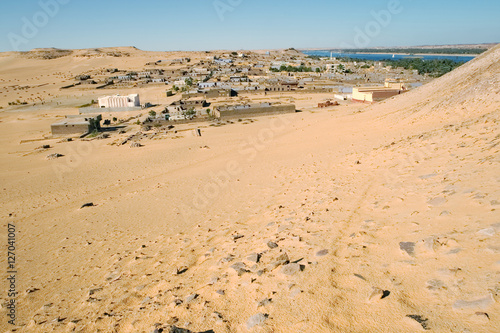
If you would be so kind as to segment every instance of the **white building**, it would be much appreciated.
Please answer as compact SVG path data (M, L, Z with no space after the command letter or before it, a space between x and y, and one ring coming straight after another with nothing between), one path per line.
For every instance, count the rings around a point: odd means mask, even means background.
M199 82L198 85L199 88L202 89L211 88L216 87L217 83L215 82Z
M117 108L136 107L140 107L140 100L138 94L130 94L132 95L124 96L117 95L111 96L107 96L98 98L99 108Z
M182 80L173 81L175 82L173 84L177 87L182 87L186 86L186 83L184 79L180 79Z

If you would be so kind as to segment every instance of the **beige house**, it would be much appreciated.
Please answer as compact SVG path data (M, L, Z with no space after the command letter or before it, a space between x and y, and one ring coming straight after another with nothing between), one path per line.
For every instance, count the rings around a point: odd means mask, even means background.
M357 87L353 88L352 99L354 101L371 103L382 100L404 93L408 91L405 85L403 80L397 79L386 79L383 87Z
M403 90L407 90L404 80L400 79L386 79L384 85L387 89L388 88Z

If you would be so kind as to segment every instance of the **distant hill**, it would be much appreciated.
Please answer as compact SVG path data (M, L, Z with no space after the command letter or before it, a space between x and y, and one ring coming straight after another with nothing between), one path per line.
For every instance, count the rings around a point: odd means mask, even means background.
M461 44L439 45L406 46L379 47L351 49L333 48L308 48L300 49L300 51L308 51L327 50L347 52L358 53L425 53L448 54L479 54L496 46L498 43L486 43L484 44Z

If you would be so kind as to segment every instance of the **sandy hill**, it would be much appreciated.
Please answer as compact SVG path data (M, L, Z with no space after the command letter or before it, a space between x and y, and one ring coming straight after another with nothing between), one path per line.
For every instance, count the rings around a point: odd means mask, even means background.
M148 141L143 148L115 147L104 140L49 143L64 157L47 161L43 153L32 153L39 143L15 144L8 137L24 137L27 131L38 134L49 120L14 113L1 115L2 216L19 228L18 322L20 332L168 332L173 325L194 332L432 332L498 332L500 325L500 228L499 151L500 147L499 46L455 71L419 89L370 107L356 106L337 112L305 112L218 127L203 127L201 138L182 131L169 141ZM0 325L4 331L13 330L2 321ZM0 315L6 317L7 310L3 305ZM79 208L90 201L93 207Z

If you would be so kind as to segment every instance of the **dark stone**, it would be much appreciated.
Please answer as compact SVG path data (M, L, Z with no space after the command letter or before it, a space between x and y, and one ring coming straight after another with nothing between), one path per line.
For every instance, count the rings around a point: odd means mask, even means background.
M258 263L260 261L261 255L262 254L257 253L254 253L250 254L247 258L247 260L253 262Z
M89 292L89 296L90 296L98 292L102 291L102 288L96 288L94 289L90 289Z
M406 252L408 255L412 256L414 255L415 243L413 242L400 242L399 244L401 250Z
M187 329L180 328L175 326L172 326L170 329L169 333L197 333L192 331L191 331ZM207 330L209 331L199 332L200 333L215 333L215 331L211 330Z
M277 248L278 246L278 244L274 242L270 241L267 243L267 244L269 248L274 249L272 248Z
M197 299L199 295L195 293L196 294L193 294L187 297L186 299L186 303L188 303L196 299L196 297Z
M321 250L316 253L316 256L325 256L330 252L326 249L322 250Z
M176 270L176 274L179 275L180 275L186 272L189 269L186 267L180 267L182 268L177 268Z
M356 273L355 274L354 272L354 276L355 276L365 281L367 280L361 275Z
M81 210L83 208L89 207L91 207L95 206L91 201L90 203L86 203L81 206Z
M233 269L238 273L238 276L240 276L244 274L244 273L248 273L249 271L244 263L240 262L234 264L230 267Z
M410 318L416 321L421 325L424 330L430 330L429 326L428 325L428 319L425 318L419 315L407 315L406 317Z
M266 298L264 299L259 302L258 303L258 307L266 306L267 305L271 303L272 301L272 299L270 298Z

